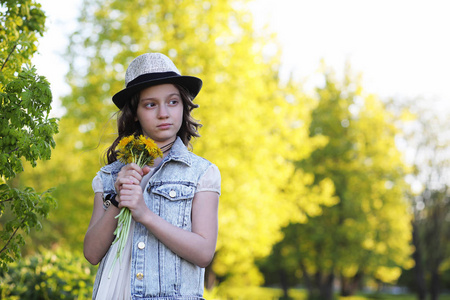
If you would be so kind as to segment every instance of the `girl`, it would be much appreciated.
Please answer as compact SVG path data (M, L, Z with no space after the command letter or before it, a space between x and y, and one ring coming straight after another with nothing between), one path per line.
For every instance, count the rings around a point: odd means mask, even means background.
M197 107L192 101L201 89L202 81L197 77L182 76L171 60L167 56L157 53L142 54L132 61L126 72L125 78L126 88L113 96L113 101L120 110L118 121L118 136L107 152L108 165L102 167L92 182L95 194L93 212L84 242L84 255L91 264L100 263L94 286L93 299L203 299L204 268L209 265L214 255L218 231L218 206L220 191L220 173L216 166L186 149L192 137L199 137L197 130L200 125L192 119L190 112ZM133 163L126 165L118 161L115 149L120 139L132 135L143 135L152 138L163 152L163 158L155 159L154 165L141 168ZM128 238L121 260L111 269L118 243L112 244L117 223L115 217L123 207L129 208L133 219Z

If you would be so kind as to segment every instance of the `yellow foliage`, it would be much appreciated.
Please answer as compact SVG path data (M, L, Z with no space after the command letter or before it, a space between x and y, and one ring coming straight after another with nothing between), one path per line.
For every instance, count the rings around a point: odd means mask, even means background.
M355 276L358 271L360 266L357 264L350 264L345 266L344 266L342 270L342 275L348 278L353 278L351 277Z
M375 276L378 279L383 282L390 283L395 283L395 282L400 276L402 271L401 268L397 267L391 267L381 266L376 269Z
M365 249L370 250L372 250L374 248L375 244L374 240L371 238L367 238L363 241L362 245Z

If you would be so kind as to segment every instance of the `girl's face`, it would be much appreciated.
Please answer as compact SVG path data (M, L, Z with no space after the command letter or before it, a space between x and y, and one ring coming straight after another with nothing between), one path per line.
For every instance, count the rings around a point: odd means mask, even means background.
M142 90L140 93L140 98L137 109L136 118L139 122L142 128L144 134L152 139L161 147L175 140L178 132L181 127L183 116L183 105L181 96L179 90L172 84L162 84L160 85L152 86Z

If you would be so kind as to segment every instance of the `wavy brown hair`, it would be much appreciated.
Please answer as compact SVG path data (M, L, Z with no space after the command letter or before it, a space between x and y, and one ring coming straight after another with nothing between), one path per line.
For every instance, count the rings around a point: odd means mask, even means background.
M107 149L106 154L107 163L109 164L117 160L117 153L116 148L119 142L123 137L133 135L138 136L143 133L142 128L138 120L136 122L137 110L140 99L140 90L130 98L119 112L117 121L118 131L118 135L110 147ZM198 129L202 126L200 123L191 116L191 111L195 108L199 108L198 104L193 103L193 98L187 90L180 85L174 84L175 87L179 90L183 105L183 118L181 127L177 134L186 146L192 148L190 142L193 137L199 137Z

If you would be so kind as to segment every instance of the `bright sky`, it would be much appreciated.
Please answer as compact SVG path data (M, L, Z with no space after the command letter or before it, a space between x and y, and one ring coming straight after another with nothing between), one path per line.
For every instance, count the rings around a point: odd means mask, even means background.
M375 93L383 97L411 98L422 97L438 110L450 115L450 19L448 15L450 8L450 1L444 0L271 0L255 0L254 8L257 25L268 21L272 29L276 31L283 46L283 75L293 71L299 79L307 80L311 86L318 83L316 72L322 58L339 73L347 60L355 71L363 73L363 87L369 92ZM48 30L41 42L39 48L40 55L33 60L40 74L46 76L51 83L55 99L66 93L68 89L64 82L64 76L69 67L59 56L67 45L67 37L75 27L75 19L80 9L81 0L41 0L42 5L48 16Z

